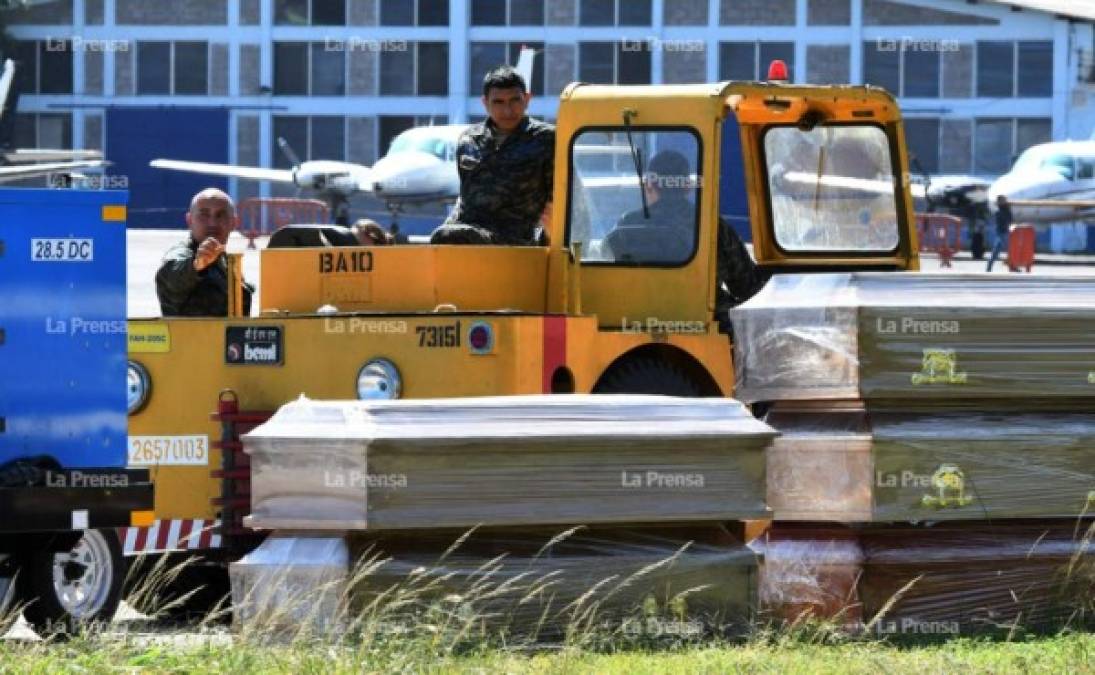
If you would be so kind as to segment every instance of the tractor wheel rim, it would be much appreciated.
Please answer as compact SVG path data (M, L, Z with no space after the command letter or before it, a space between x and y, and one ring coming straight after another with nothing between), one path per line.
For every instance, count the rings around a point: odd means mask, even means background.
M104 607L110 593L113 576L113 562L108 544L101 533L88 529L71 551L59 553L54 555L53 575L54 587L59 604L73 619L83 619L93 616Z

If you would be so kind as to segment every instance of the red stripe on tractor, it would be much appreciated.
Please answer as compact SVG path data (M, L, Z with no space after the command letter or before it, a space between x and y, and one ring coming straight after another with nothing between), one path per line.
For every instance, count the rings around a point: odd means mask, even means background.
M164 520L160 522L160 528L158 534L156 545L156 550L164 550L168 548L168 542L172 521L168 520Z
M553 374L557 368L566 364L567 353L566 334L567 321L565 316L545 316L543 328L543 364L542 393L551 393Z
M150 528L144 527L137 528L137 532L134 544L134 551L143 552L146 546L149 529Z
M194 522L192 519L184 519L181 523L179 534L179 539L174 547L186 549L191 548L193 543L191 540L191 533Z

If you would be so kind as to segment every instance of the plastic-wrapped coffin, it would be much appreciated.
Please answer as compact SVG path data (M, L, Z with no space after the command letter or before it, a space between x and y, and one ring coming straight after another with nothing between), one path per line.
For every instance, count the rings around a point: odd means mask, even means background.
M362 530L553 524L627 523L732 520L764 517L764 451L776 433L735 401L727 399L679 399L651 396L599 396L579 395L371 402L323 402L302 400L285 405L272 419L243 438L245 449L251 454L252 526L267 529Z
M955 399L1060 398L1095 397L1095 279L1057 277L995 277L909 273L853 273L813 275L777 275L759 295L732 311L735 339L736 397L747 402L785 400L850 399L951 400Z
M856 632L866 631L883 637L921 640L930 636L942 638L979 633L1013 634L1027 630L1049 631L1095 626L1095 549L1092 545L1095 524L1085 521L972 524L949 523L930 527L894 527L853 531L779 525L751 545L764 555L759 580L759 599L765 615L790 622L800 621L804 615L834 621Z
M893 411L876 406L801 404L777 404L764 420L781 432L767 454L768 504L776 521L895 522L1074 517L1095 512L1095 414L1079 413Z
M231 568L234 608L239 623L256 629L298 632L306 629L324 633L334 630L387 634L419 630L483 631L526 640L553 639L576 632L646 638L741 634L755 614L757 558L751 550L716 525L685 527L675 525L669 528L477 530L473 532L445 531L305 537L278 532Z

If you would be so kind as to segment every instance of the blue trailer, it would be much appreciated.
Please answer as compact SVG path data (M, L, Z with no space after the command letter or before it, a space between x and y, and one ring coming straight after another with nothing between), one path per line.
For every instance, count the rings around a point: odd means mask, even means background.
M74 622L109 620L118 606L125 572L117 531L151 516L153 490L147 470L127 470L126 192L22 189L0 189L0 599L0 603L24 605L23 616L38 629L53 632L70 629Z

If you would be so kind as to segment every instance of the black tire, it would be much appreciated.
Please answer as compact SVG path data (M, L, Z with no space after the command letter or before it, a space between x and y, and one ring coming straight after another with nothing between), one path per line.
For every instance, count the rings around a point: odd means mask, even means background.
M138 611L147 615L154 620L169 623L198 623L208 619L212 622L223 623L230 621L230 584L227 566L198 558L182 559L172 557L166 565L152 560L144 561L145 570L138 570L129 580L127 602Z
M125 562L117 535L112 529L85 530L84 535L69 552L37 551L24 557L17 579L20 602L24 603L23 616L40 635L47 636L73 634L84 628L97 628L106 626L112 620L120 602L125 574Z
M593 394L649 394L688 397L701 397L703 393L699 385L682 370L671 363L646 357L640 357L625 361L609 369L594 388Z

